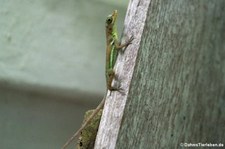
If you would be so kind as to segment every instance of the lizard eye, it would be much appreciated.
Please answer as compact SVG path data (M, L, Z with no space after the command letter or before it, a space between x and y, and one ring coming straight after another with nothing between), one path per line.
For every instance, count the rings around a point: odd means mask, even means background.
M109 24L112 23L112 18L107 18L106 22Z

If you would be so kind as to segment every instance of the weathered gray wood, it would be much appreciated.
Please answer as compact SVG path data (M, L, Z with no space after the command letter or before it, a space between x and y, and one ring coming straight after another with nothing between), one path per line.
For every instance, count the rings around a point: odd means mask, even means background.
M118 66L116 71L122 80L122 86L129 95L124 95L114 92L107 98L96 142L95 149L101 149L103 148L112 149L116 148L121 149L180 148L181 143L224 143L225 137L225 31L225 0L219 0L215 1L207 0L190 1L184 0L172 0L168 1L160 0L134 0L130 2L127 15L125 22L125 33L134 34L135 40L133 44L129 46L124 55L119 58Z
M172 0L168 1L162 0L152 0L149 8L139 51L129 93L124 112L120 130L115 148L120 149L138 149L161 148L181 148L180 143L224 143L225 137L225 0L219 0L214 1L210 0ZM134 27L139 29L139 26Z
M116 73L121 84L120 84L123 89L124 95L118 92L113 92L107 96L101 120L98 133L95 144L95 149L101 149L105 148L110 149L114 149L116 144L117 136L119 131L120 125L122 118L125 104L127 99L127 95L134 68L137 52L139 48L142 34L143 31L150 0L134 0L129 4L129 8L126 16L125 23L124 34L125 40L133 35L135 39L133 41L131 45L129 45L123 55L119 55L116 66Z

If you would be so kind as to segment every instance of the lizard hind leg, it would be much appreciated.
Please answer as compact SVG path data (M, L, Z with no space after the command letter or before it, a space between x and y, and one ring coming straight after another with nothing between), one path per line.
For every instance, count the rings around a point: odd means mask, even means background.
M112 91L115 90L116 90L116 88L112 86L112 82L115 77L115 73L113 69L109 69L107 72L107 86L108 90Z
M119 87L113 87L112 85L113 79L118 80L118 78L115 73L113 69L109 69L111 70L108 70L107 75L107 88L110 92L110 96L111 94L111 92L114 91L120 91L118 92L123 93L123 89Z

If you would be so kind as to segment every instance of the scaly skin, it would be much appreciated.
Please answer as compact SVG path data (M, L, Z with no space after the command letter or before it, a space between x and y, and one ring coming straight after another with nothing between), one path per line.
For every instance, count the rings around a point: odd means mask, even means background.
M107 89L111 91L117 91L121 89L117 88L116 88L112 86L112 82L115 77L115 73L113 69L118 55L118 51L123 48L128 46L131 42L133 39L133 37L130 38L126 43L122 44L118 41L117 27L116 24L117 17L118 15L117 10L114 10L112 14L107 17L106 22L106 42L107 46L106 51L106 66L105 71L107 85Z

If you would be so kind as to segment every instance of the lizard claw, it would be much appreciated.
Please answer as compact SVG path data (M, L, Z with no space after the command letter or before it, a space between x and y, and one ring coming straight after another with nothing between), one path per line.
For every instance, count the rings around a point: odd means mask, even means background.
M131 35L130 40L129 38L130 43L135 39L133 35Z
M131 44L132 44L133 39L134 41L134 36L132 35L128 40L126 43L126 47Z
M109 96L111 96L112 91L117 91L123 95L125 95L124 89L123 89L119 87L120 88L114 88L110 90L109 91Z

